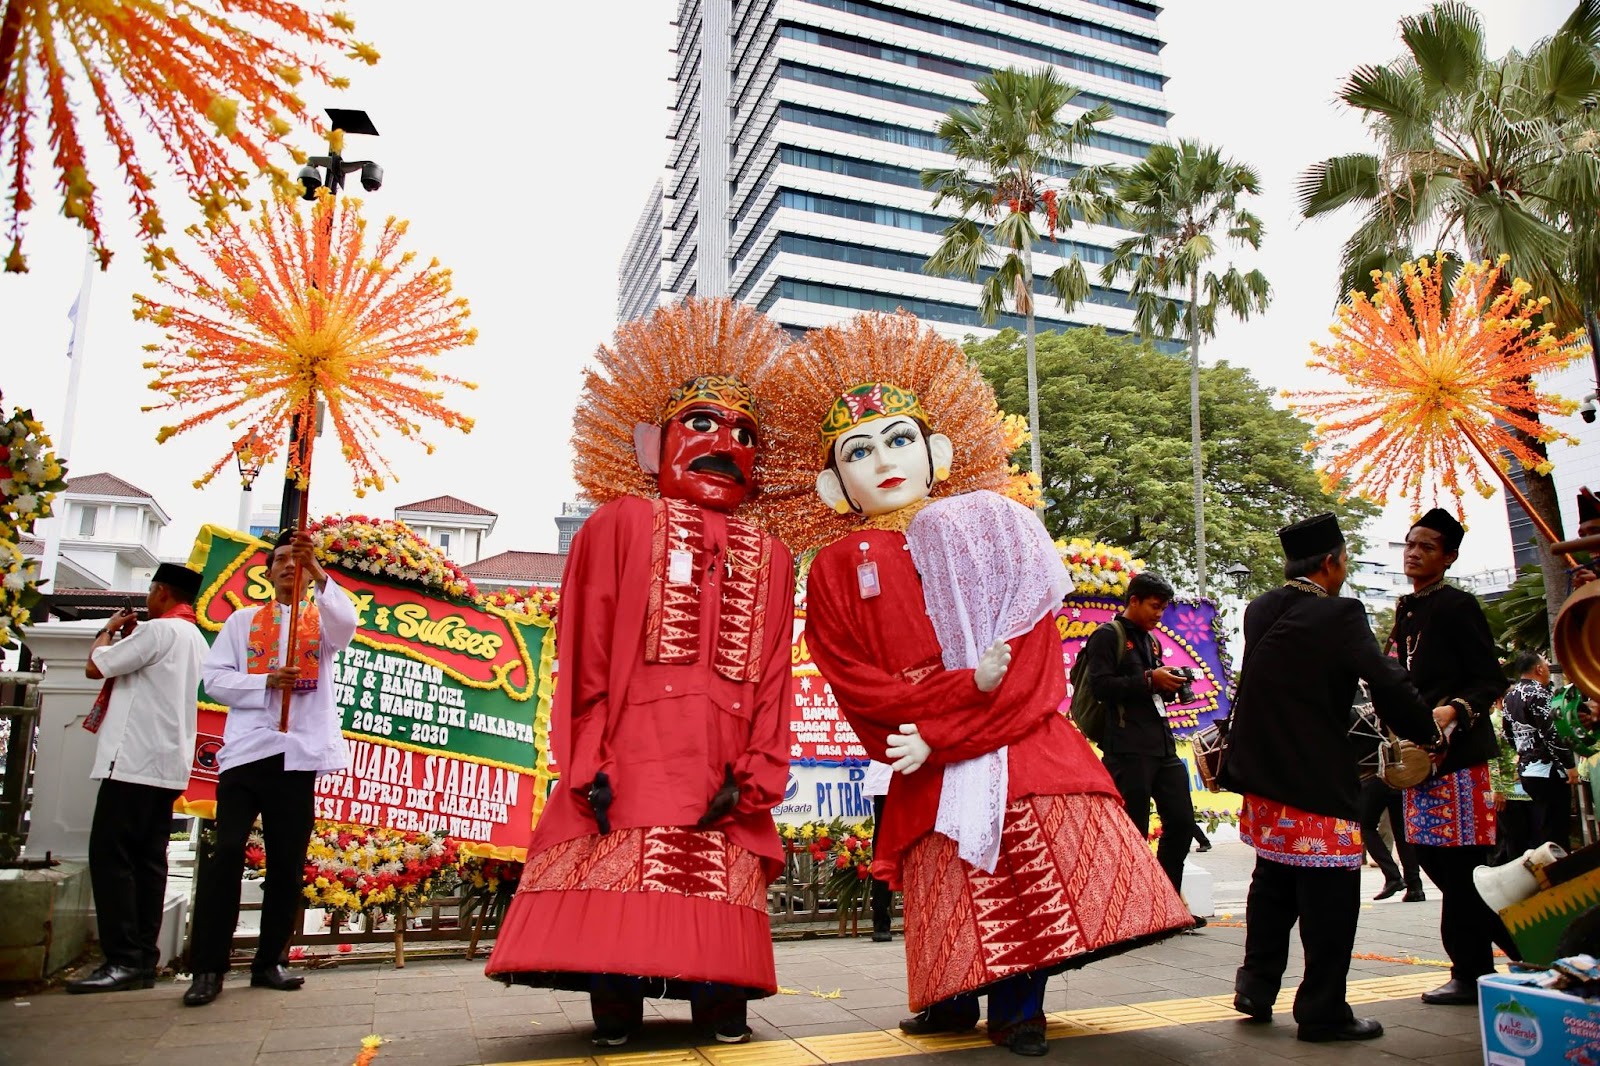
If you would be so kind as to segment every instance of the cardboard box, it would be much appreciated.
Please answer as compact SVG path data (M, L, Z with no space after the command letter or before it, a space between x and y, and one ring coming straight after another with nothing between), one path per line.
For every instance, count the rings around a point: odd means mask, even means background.
M1486 1066L1600 1066L1600 1001L1591 1002L1564 992L1536 988L1526 984L1527 975L1496 974L1479 977L1479 1013Z
M1600 904L1600 870L1592 870L1564 883L1539 892L1525 900L1499 912L1527 964L1546 967L1554 960L1559 940L1574 920L1588 910Z

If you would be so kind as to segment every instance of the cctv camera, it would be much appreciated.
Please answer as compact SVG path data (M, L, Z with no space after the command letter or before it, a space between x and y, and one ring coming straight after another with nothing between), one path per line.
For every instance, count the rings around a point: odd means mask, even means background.
M369 192L376 191L381 188L383 181L383 169L379 164L368 162L362 166L360 173L360 181L363 189Z
M315 198L316 191L322 184L321 174L317 168L308 164L303 166L299 172L298 179L302 187L302 198L309 201Z
M1592 424L1596 421L1597 413L1597 393L1589 393L1585 398L1579 409L1579 414L1586 423Z

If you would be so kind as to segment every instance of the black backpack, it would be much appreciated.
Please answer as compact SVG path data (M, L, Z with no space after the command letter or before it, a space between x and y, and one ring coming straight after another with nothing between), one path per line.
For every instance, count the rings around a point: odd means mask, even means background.
M1102 744L1107 723L1107 705L1095 697L1088 682L1087 671L1087 657L1082 653L1087 645L1087 640L1074 662L1069 675L1072 688L1070 711L1073 721L1086 738L1097 744ZM1121 621L1115 618L1096 629L1096 633L1108 626L1113 627L1118 637L1115 647L1115 665L1120 668L1126 653L1128 638ZM1124 724L1122 710L1118 706L1119 724Z

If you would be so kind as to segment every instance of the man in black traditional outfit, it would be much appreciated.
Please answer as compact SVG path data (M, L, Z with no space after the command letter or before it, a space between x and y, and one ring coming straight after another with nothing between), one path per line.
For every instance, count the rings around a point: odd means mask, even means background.
M1420 997L1428 1004L1477 1005L1476 978L1494 971L1493 944L1498 943L1513 955L1516 949L1499 918L1478 895L1472 879L1473 869L1486 863L1497 836L1489 764L1499 750L1490 711L1507 686L1484 614L1475 596L1444 583L1445 573L1456 559L1465 528L1446 510L1435 508L1424 514L1408 532L1402 562L1414 590L1398 600L1389 645L1447 733L1447 744L1429 779L1405 792L1405 835L1416 851L1422 869L1442 893L1440 937L1451 962L1451 980ZM1447 721L1447 708L1456 713Z
M1381 653L1359 601L1337 596L1346 576L1348 553L1334 515L1324 514L1280 530L1287 583L1251 601L1244 616L1245 648L1228 746L1220 772L1221 787L1244 794L1239 833L1258 853L1247 904L1245 959L1236 976L1235 1009L1257 1021L1269 1021L1288 959L1290 933L1298 918L1306 968L1292 1008L1301 1041L1362 1040L1383 1035L1377 1019L1356 1017L1346 999L1346 981L1359 916L1362 848L1357 760L1347 735L1358 678L1367 682L1377 716L1400 735L1420 741L1433 741L1439 733L1425 703L1399 666Z

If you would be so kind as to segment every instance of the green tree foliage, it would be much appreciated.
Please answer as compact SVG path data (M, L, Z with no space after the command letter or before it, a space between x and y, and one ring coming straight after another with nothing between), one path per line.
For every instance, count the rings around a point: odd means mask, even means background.
M1523 568L1507 592L1497 599L1484 603L1485 614L1496 643L1508 659L1520 650L1549 654L1550 639L1543 574L1536 565Z
M1192 589L1194 518L1190 487L1189 366L1185 361L1096 328L1044 333L1037 339L1047 527L1055 537L1086 536L1124 547ZM1200 408L1204 445L1209 546L1219 571L1236 562L1251 569L1247 592L1258 593L1281 581L1282 556L1275 532L1284 525L1322 511L1336 511L1348 535L1379 510L1362 499L1340 503L1323 493L1306 449L1312 427L1271 403L1271 393L1240 368L1221 362L1201 369ZM1024 338L1008 329L992 339L970 342L966 350L979 362L1005 410L1019 410L1027 396Z

